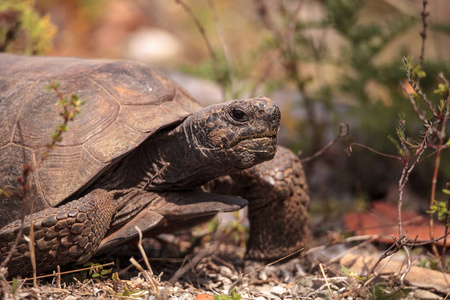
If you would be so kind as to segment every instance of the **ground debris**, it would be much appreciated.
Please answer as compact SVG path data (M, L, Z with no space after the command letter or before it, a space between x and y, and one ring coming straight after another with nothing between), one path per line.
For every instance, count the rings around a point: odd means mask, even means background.
M361 288L358 278L344 275L340 266L347 263L342 260L334 264L323 262L324 272L315 264L302 256L274 265L267 266L260 262L244 262L242 249L237 250L229 245L220 246L217 251L201 259L197 265L193 266L172 285L169 280L181 266L187 263L201 251L201 245L186 256L184 241L179 254L174 250L167 251L172 245L163 245L158 253L166 253L166 258L156 255L150 249L148 253L153 271L153 277L157 290L148 280L149 273L138 272L129 262L129 256L139 257L129 245L119 251L124 256L116 255L104 258L111 262L114 256L116 266L108 276L93 278L81 272L62 276L59 286L56 277L40 281L36 288L29 282L15 286L13 294L13 283L3 284L0 291L4 295L0 299L63 299L67 300L84 299L134 299L157 300L161 299L176 300L198 299L205 300L213 299L218 295L229 295L233 289L244 299L270 300L275 299L364 299L380 297L387 297L391 299L444 299L445 294L438 290L415 285L400 287L388 277L381 276L369 286ZM320 256L336 256L334 252L327 253L323 252ZM347 265L351 271L357 270L356 265ZM154 246L158 243L151 240L150 245ZM369 253L369 249L362 252Z

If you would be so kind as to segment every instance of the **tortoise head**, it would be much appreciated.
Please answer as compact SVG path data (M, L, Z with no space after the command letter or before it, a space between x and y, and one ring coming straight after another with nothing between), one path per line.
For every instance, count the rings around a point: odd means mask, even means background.
M276 152L277 136L279 130L280 120L280 113L279 109L272 100L266 97L260 97L246 100L236 100L220 104L209 106L187 118L184 123L187 130L186 134L191 137L191 144L200 157L208 159L218 161L233 168L244 169L273 158Z

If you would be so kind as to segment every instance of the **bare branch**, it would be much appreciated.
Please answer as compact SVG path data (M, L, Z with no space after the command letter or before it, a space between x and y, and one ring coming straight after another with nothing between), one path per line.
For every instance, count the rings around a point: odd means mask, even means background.
M410 100L414 110L419 118L422 122L425 122L426 119L423 111L421 111L417 105L417 104L413 96L408 92L406 88L402 82L400 82L400 85L403 90L408 96L408 97Z
M350 157L352 150L352 146L358 146L366 149L374 153L384 157L396 159L402 161L404 160L401 157L393 155L383 153L376 150L372 148L362 144L358 143L351 143L347 149L346 150L347 153Z
M361 283L361 287L362 287L373 277L370 275L374 274L375 277L375 270L382 260L390 256L391 256L403 248L406 238L406 234L402 236L401 236L398 241L393 237L394 241L394 245L393 243L384 253L382 253L377 261L372 267L368 273L365 279Z
M422 20L422 31L420 34L422 40L421 47L421 52L419 58L419 62L422 66L423 62L425 53L425 41L427 36L426 35L427 23L426 19L430 13L426 12L426 7L428 3L428 0L423 0L422 3L422 10L421 14Z
M230 88L231 97L234 99L236 97L234 89L234 71L230 52L223 33L222 27L220 24L218 17L217 12L214 5L213 0L208 0L208 4L209 4L213 13L214 20L216 28L221 44L225 57L227 65L227 71Z
M298 4L294 12L287 23L286 29L282 30L284 31L284 37L278 29L274 26L269 14L269 10L266 6L264 0L255 0L255 6L264 26L269 30L273 32L275 37L280 45L276 53L269 58L265 67L252 89L251 94L255 94L258 88L268 77L276 60L287 50L289 43L294 31L296 18L301 9L303 5L303 1L298 1Z
M323 148L316 152L312 155L302 159L301 160L302 163L306 163L319 157L330 148L340 139L348 136L349 132L350 132L348 123L341 123L340 125L339 132L336 137L332 140L326 145ZM343 130L345 124L346 129L345 132ZM298 153L299 157L300 153Z
M218 59L206 34L206 33L205 29L189 6L186 4L181 0L175 0L176 3L182 6L182 7L188 14L192 19L197 27L202 36L204 40L211 57L212 61L216 74L216 78L220 86L221 86L223 98L225 101L226 95L224 81L221 71L219 66Z

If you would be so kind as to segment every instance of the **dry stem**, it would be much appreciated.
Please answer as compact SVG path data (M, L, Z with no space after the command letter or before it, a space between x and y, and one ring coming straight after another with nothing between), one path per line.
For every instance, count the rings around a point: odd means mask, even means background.
M57 142L61 141L61 137L68 123L73 120L76 115L80 112L79 107L84 104L75 94L71 95L71 102L67 102L58 88L59 85L55 82L54 82L45 89L54 90L59 100L58 102L62 104L63 108L61 115L63 118L63 124L56 126L56 133L52 134L51 142L45 145L45 149L41 154L41 158L34 168L27 164L24 164L22 176L17 179L21 187L19 196L22 198L22 208L21 219L19 230L13 245L11 247L7 256L1 263L0 267L6 267L12 257L23 234L26 211L26 203L28 203L30 208L30 226L29 241L30 257L33 270L33 282L36 287L36 269L33 219L32 217L34 210L34 201L32 201L29 179L30 174L40 167L56 144ZM6 192L10 196L14 196L7 191ZM24 161L26 161L25 153L24 155Z
M205 28L203 26L190 7L185 3L181 0L175 0L176 3L182 6L182 7L188 14L192 19L197 27L202 36L204 40L211 57L213 65L215 70L217 82L218 82L221 88L222 92L223 99L225 100L226 96L225 86L223 77L219 66L218 59L206 34Z
M220 24L216 9L214 5L213 0L208 0L208 3L212 10L215 24L216 28L226 60L227 66L228 82L229 80L231 98L236 98L235 92L234 89L234 73L232 61L230 52L224 36L222 28Z
M346 128L346 131L343 131L344 126L344 122L340 124L339 132L336 137L332 140L326 145L323 148L316 152L312 155L302 159L301 160L302 163L306 163L319 157L330 148L340 139L348 136L349 132L350 132L348 124L345 124ZM300 154L299 152L298 157Z

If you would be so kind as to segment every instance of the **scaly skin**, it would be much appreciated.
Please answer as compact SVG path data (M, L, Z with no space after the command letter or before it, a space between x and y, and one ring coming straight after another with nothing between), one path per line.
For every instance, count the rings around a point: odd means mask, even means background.
M240 198L200 192L200 187L212 180L227 175L234 191L229 195L238 195L250 200L250 217L252 229L247 256L254 259L268 259L282 255L303 244L307 223L306 209L308 200L304 178L298 158L281 147L274 161L263 163L274 158L280 121L280 111L271 99L264 97L231 101L201 109L199 104L174 83L146 65L132 62L107 60L89 60L70 58L30 57L0 54L0 84L5 92L0 99L0 110L6 117L0 119L0 185L11 191L12 197L0 197L0 226L7 226L0 229L0 259L5 258L19 226L16 220L22 211L21 185L16 180L21 176L25 162L35 170L30 177L30 190L34 203L36 258L39 272L74 261L82 262L94 255L100 244L100 250L115 246L134 237L136 224L150 232L194 218L208 216L221 211L237 210L248 203ZM49 133L60 120L59 112L55 108L56 100L41 88L50 81L59 80L63 95L75 93L87 101L82 112L71 124L71 128L45 161L37 166L42 148L48 141ZM17 251L9 265L10 275L30 273L28 246L22 239ZM30 224L24 226L27 235Z
M274 260L292 253L305 246L309 233L309 218L308 214L309 200L309 193L304 172L299 158L289 150L283 147L279 146L276 154L273 160L267 161L251 168L231 175L222 177L211 182L206 188L212 192L240 196L249 201L250 236L247 242L247 248L246 259L257 260Z
M249 215L251 230L247 245L246 259L269 261L285 256L305 246L308 237L309 225L308 213L309 197L306 181L300 161L290 150L280 146L274 159L245 170L227 176L223 176L209 183L204 188L211 192L239 196L249 200ZM34 214L34 221L37 269L40 271L52 269L57 265L64 265L71 262L83 263L94 255L109 226L117 207L111 193L98 189L79 199L57 208L48 209ZM30 255L27 242L22 238L9 265L9 275L26 274L31 273ZM16 221L0 230L0 262L5 258L19 229L20 222ZM25 226L24 234L29 235L29 227ZM29 216L24 222L29 223Z
M115 210L115 205L112 195L103 190L95 190L84 197L57 208L47 209L33 214L36 261L38 271L51 269L59 265L63 265L73 262L82 263L88 260L96 251L108 228ZM22 237L16 250L8 266L9 275L28 274L32 272L28 242ZM20 221L15 221L0 229L0 262L4 260L15 239L20 226ZM29 236L29 216L25 220L25 227L24 234Z

